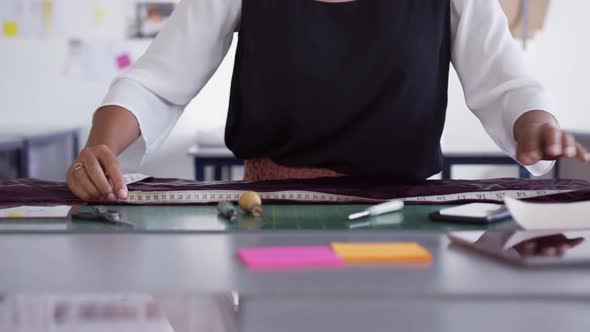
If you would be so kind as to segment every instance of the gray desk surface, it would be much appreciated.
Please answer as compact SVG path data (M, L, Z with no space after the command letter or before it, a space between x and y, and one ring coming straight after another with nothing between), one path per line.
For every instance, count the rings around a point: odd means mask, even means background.
M336 331L340 332L377 331L441 331L445 332L470 331L487 332L526 331L543 332L584 331L590 323L587 304L582 302L554 301L550 303L524 300L519 301L470 299L460 299L449 301L437 299L419 299L372 297L315 297L295 296L280 299L243 296L236 308L228 294L189 295L129 294L125 295L53 294L49 295L21 295L0 297L0 330L4 332L75 332L93 331L145 332L149 331L170 332L172 327L175 332L247 332ZM149 311L151 318L146 317Z
M0 146L4 146L9 147L12 149L14 145L15 146L20 147L21 143L21 137L13 135L5 134L7 133L0 132Z
M259 299L246 299L234 325L239 327L235 330L252 332L271 331L291 332L300 331L336 331L340 332L375 331L427 331L446 332L469 331L486 332L527 331L542 332L585 331L590 323L587 303L571 303L561 302L543 303L523 301L509 301L498 299L491 301L483 301L479 299L466 299L450 301L430 300L407 300L392 301L387 299L347 298L342 297L312 301L305 299L293 299L286 301Z
M239 312L228 318L226 308L221 319L223 327L219 332L251 331L407 331L533 331L537 332L576 331L590 324L590 268L523 269L450 246L445 234L450 229L473 229L478 227L462 225L439 224L428 221L427 214L439 206L407 207L402 214L393 214L372 220L375 224L369 229L348 230L343 221L348 213L357 211L361 206L269 206L265 221L247 220L237 226L216 218L214 207L120 207L137 226L133 231L110 225L77 222L48 224L1 225L5 232L0 233L0 308L3 295L34 294L149 294L155 297L179 295L182 300L224 296L234 289L240 294ZM433 263L428 265L360 266L331 270L253 272L244 267L234 255L242 247L285 245L327 245L333 241L417 241L433 253ZM502 229L515 229L515 223L510 221L491 226ZM180 328L177 332L203 330ZM52 233L42 232L43 227L53 229ZM195 312L203 309L199 306L193 306Z
M355 232L331 231L318 232L310 231L278 231L270 233L228 233L106 234L0 234L0 293L37 292L116 292L211 293L237 290L243 293L260 296L319 295L331 296L344 295L399 297L487 297L511 299L528 298L543 300L561 299L590 301L590 269L580 268L528 270L512 266L472 253L450 247L445 236L434 232L399 231L393 232L359 231ZM250 272L234 256L237 249L243 247L283 245L326 245L333 241L399 241L403 240L418 241L432 252L434 259L431 265L376 267L349 267L335 270L283 272Z
M235 158L233 152L228 149L227 147L223 146L218 147L204 146L195 145L190 147L187 152L189 156L197 157L214 158Z
M58 134L64 134L78 132L80 127L74 126L70 127L58 126L44 126L40 125L36 126L32 126L24 124L16 124L6 125L2 124L4 125L0 125L0 137L10 138L17 139L22 139L39 137L52 136Z

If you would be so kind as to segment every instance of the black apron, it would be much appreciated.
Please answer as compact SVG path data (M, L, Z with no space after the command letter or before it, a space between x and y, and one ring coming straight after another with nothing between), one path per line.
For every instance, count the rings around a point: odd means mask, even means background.
M281 165L326 168L351 175L366 176L386 175L407 179L424 179L442 170L441 138L445 117L451 49L450 34L450 0L360 0L342 3L325 3L312 0L243 0L242 13L225 137L227 146L241 159L268 158Z

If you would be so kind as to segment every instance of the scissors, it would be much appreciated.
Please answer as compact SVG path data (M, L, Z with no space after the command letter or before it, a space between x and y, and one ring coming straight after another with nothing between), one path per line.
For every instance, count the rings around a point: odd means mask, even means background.
M133 227L133 224L125 220L122 217L120 212L115 210L110 210L103 207L79 207L71 212L71 218L76 219L88 221L100 221L109 223L129 226Z

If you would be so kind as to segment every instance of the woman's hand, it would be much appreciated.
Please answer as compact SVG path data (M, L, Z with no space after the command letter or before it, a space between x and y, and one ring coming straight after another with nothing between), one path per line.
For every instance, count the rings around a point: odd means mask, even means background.
M139 124L133 114L126 109L118 106L106 106L99 109L94 116L93 125L86 146L68 170L66 175L68 186L75 195L84 200L97 200L101 199L114 200L127 200L127 188L124 182L117 156L140 136Z
M110 148L106 145L89 146L85 147L69 169L66 176L69 189L77 196L82 199L87 201L106 200L114 201L127 199L127 188L124 182L118 161L116 156Z
M530 239L520 243L513 247L517 252L523 256L560 256L564 254L569 250L579 245L586 240L582 237L569 239L563 234L557 234L545 236Z
M576 158L582 161L586 162L590 161L590 154L581 144L577 143L572 135L560 129L559 125L555 118L549 113L542 111L531 111L522 115L516 122L514 126L514 136L517 143L517 159L524 165L531 165L541 160L556 160L562 158Z

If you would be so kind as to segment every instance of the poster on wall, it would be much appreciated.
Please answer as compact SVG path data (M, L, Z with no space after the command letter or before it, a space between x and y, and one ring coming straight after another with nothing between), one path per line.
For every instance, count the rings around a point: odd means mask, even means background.
M128 41L122 40L80 40L74 39L69 41L68 46L68 50L64 65L64 73L66 76L85 81L96 81L109 82L122 72L132 66L135 61L143 54L149 45L149 42L141 40Z
M125 0L62 0L68 2L65 11L65 22L66 32L68 39L107 40L122 40L126 38L126 15L125 17L126 4Z
M133 57L127 45L122 41L99 41L77 40L71 40L69 43L68 58L66 62L65 75L72 77L79 78L85 81L110 81L121 71L129 67L133 62Z
M0 0L0 39L50 39L55 38L78 39L103 39L118 40L139 38L146 39L155 37L162 29L173 12L178 2L177 0Z

